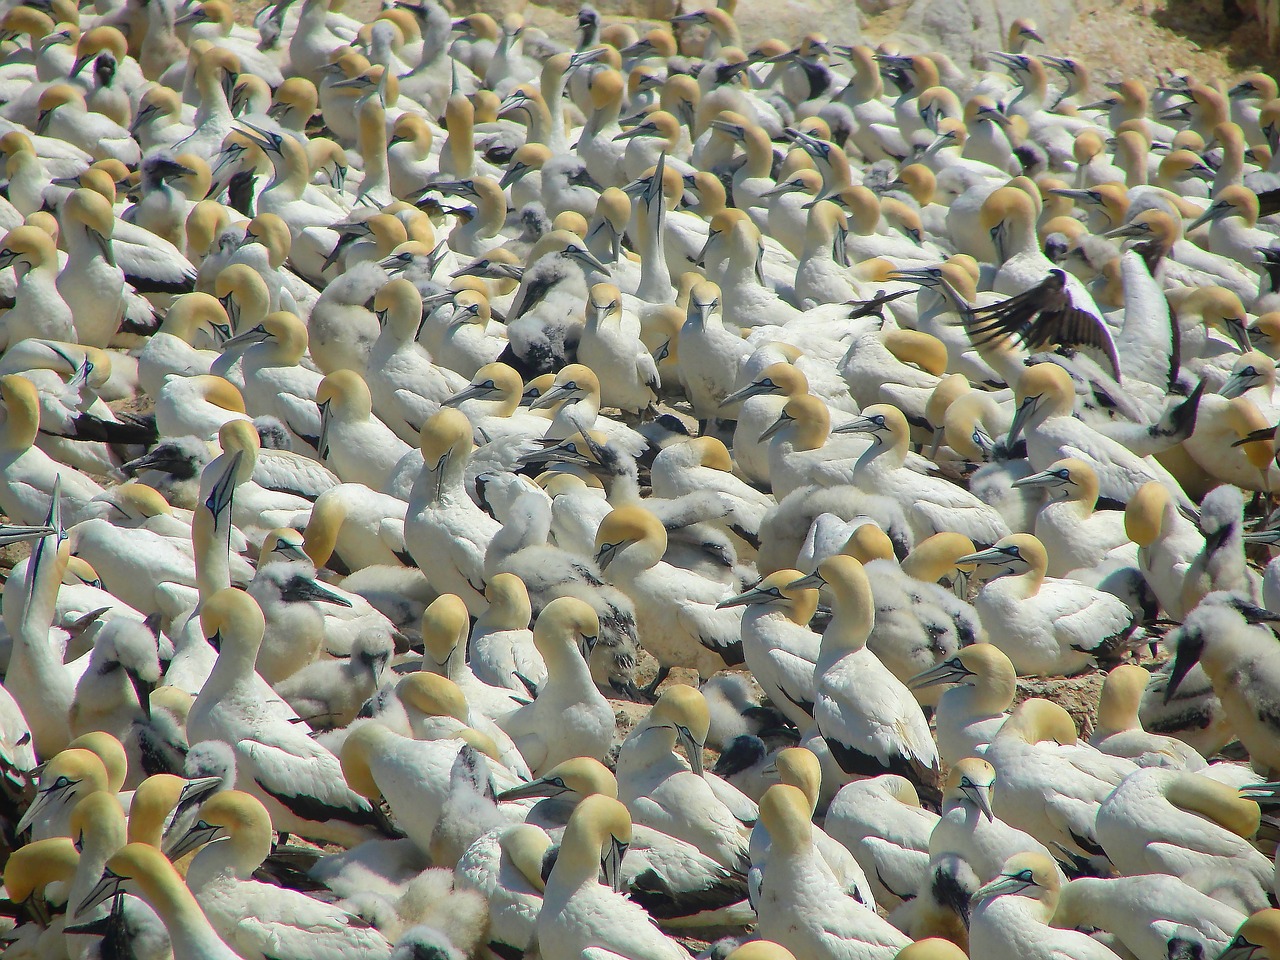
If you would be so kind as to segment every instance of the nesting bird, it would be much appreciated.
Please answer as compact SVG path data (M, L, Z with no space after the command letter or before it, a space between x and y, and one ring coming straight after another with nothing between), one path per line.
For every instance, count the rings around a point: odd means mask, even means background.
M711 954L745 960L1241 959L1280 955L1270 815L1280 795L1280 677L1276 359L1280 354L1276 82L1259 73L1228 87L1183 73L1092 90L1088 67L1022 18L979 66L834 36L754 37L731 3L680 10L645 33L584 6L571 49L517 13L455 16L437 0L386 4L362 24L329 0L269 3L245 26L222 0L131 0L84 9L59 1L0 8L0 546L5 547L0 712L0 864L9 901L0 934L13 956L276 957L683 958L711 930Z

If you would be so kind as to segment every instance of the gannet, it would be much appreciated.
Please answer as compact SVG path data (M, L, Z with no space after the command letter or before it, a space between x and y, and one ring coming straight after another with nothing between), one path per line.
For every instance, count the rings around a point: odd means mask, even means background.
M802 956L863 958L894 957L910 940L872 910L842 892L835 877L813 846L808 800L798 788L780 784L770 787L761 801L761 822L771 838L770 856L754 900L759 918L757 932Z
M443 593L424 610L422 618L422 634L424 649L421 670L440 674L455 682L466 697L470 708L489 718L504 718L522 704L522 700L513 696L503 687L489 685L476 677L466 661L467 637L470 626L466 607L459 597Z
M538 915L536 934L540 952L550 960L576 960L582 956L621 957L637 960L682 960L685 950L659 932L645 912L599 880L603 864L606 883L614 884L625 847L632 840L631 819L621 802L599 794L583 800L574 811L562 841L556 862L546 882L542 908Z
M1265 625L1275 616L1229 594L1215 594L1205 598L1176 631L1171 643L1176 654L1163 697L1168 705L1194 665L1199 664L1209 679L1235 735L1239 737L1254 762L1272 768L1280 759L1275 750L1270 705L1274 700L1280 660L1274 654L1270 631Z
M963 533L976 543L990 543L1008 535L1008 527L998 513L971 495L951 484L905 470L909 426L901 410L889 404L874 404L864 409L861 416L833 429L834 433L862 433L871 435L874 443L859 459L855 482L865 487L896 491L911 519L917 535L922 538L946 530Z
M723 585L663 561L668 536L660 520L641 506L618 507L602 520L595 537L595 560L604 575L624 590L636 605L637 634L642 646L658 659L660 668L652 689L659 687L673 666L692 666L705 679L728 663L741 662L740 616L715 608L728 592Z
M1204 758L1190 746L1177 738L1148 733L1143 729L1139 716L1139 708L1151 676L1146 669L1133 664L1122 664L1110 670L1103 685L1093 731L1088 742L1104 752L1133 760L1141 766L1180 767L1196 772L1205 766Z
M1147 768L1128 775L1097 809L1096 836L1112 863L1125 874L1164 873L1176 876L1210 896L1230 882L1251 909L1259 909L1266 902L1273 872L1271 862L1254 850L1248 840L1257 830L1259 811L1256 802L1242 797L1233 788L1188 771Z
M750 861L746 836L742 823L718 796L714 786L703 774L701 753L710 719L703 696L691 687L677 685L667 688L647 716L628 737L619 750L618 783L619 798L626 804L634 821L688 842L731 871L745 873ZM681 743L689 754L689 767L673 751Z
M1049 490L1050 499L1036 514L1034 533L1044 546L1048 555L1047 576L1066 577L1074 570L1098 566L1109 551L1129 541L1122 515L1116 511L1097 511L1098 481L1092 467L1082 461L1069 458L1053 463L1046 469L1014 481L1016 488L1039 487Z
M186 883L213 926L241 955L314 957L320 955L386 956L392 946L378 933L338 910L296 891L287 891L251 878L271 850L271 821L264 806L251 795L233 790L218 793L201 805L196 823L169 851L176 858L194 849L202 848L187 868Z
M912 689L941 684L953 684L938 698L936 710L938 751L942 761L952 766L965 757L981 756L1006 720L1016 692L1016 673L1013 663L996 645L985 643L976 643L957 652L953 657L918 675L909 683Z
M983 760L971 757L960 761L951 769L945 785L942 817L930 838L930 856L936 862L940 856L951 854L959 856L976 877L979 884L994 880L1008 858L1018 853L1033 852L1049 857L1049 850L1028 834L996 818L991 807L991 799L997 778L994 768Z
M1052 926L1087 931L1104 929L1139 960L1162 960L1172 951L1202 949L1206 955L1222 954L1245 919L1243 913L1167 875L1149 874L1140 876L1109 878L1080 877L1064 885L1052 919Z
M1096 854L1100 849L1094 835L1094 822L1099 805L1126 776L1137 769L1133 762L1109 756L1077 742L1074 724L1066 711L1049 701L1034 699L1020 703L988 747L983 758L997 770L1000 786L992 799L994 815L1046 844L1059 844L1076 854Z
M876 524L863 523L855 529L840 551L861 561L874 588L875 619L866 647L901 681L909 683L915 676L981 637L984 631L974 610L940 583L933 563L945 564L944 555L958 557L972 552L972 541L958 533L941 533L920 542L899 567L890 539ZM916 686L915 698L924 705L935 706L939 694L919 692L927 688Z
M472 503L462 488L462 479L472 448L472 426L463 414L451 408L442 408L422 426L420 445L425 464L414 484L405 523L405 546L423 568L431 571L431 583L439 589L460 596L473 613L483 612L484 606L483 555L489 541L498 530L498 524ZM439 559L448 558L442 567Z
M613 710L593 684L584 656L583 644L589 649L599 634L600 626L595 612L583 602L568 596L551 601L543 608L534 626L534 642L547 667L547 677L533 702L518 709L503 720L501 726L514 741L533 772L537 774L566 759L581 756L603 758L612 743Z
M102 879L76 908L79 914L127 889L148 903L160 917L169 933L174 950L200 960L235 960L239 955L220 939L181 877L160 851L147 844L134 842L127 845L107 860Z
M970 929L970 951L993 958L1034 957L1070 957L1074 960L1113 960L1117 955L1098 941L1075 931L1056 931L1049 926L1058 900L1061 883L1058 869L1051 859L1040 853L1022 853L1010 858L1002 868L999 876L975 892Z
M929 859L928 850L929 838L938 821L937 814L922 808L914 786L905 778L894 775L883 775L843 785L828 807L825 828L831 836L852 851L870 882L878 905L890 908L913 897L925 874Z
M337 757L311 739L290 707L280 702L268 712L261 709L262 682L252 670L265 625L261 611L249 596L229 588L208 599L201 608L201 627L219 648L218 660L187 716L191 739L223 739L234 745L238 773L237 782L265 803L277 828L312 836L341 838L350 843L373 836L380 821L375 810L342 781Z
M875 905L871 883L860 862L843 844L814 825L813 840L816 849L839 882L842 891L867 906ZM810 802L811 809L816 809L821 797L822 770L819 758L809 749L799 747L784 749L778 752L772 765L780 782L801 789ZM765 828L758 821L750 832L752 873L755 875L766 869L771 840Z
M846 774L875 775L886 772L918 778L937 766L937 752L927 732L927 721L909 690L865 646L874 625L874 607L870 583L862 564L852 557L838 556L821 561L815 573L788 585L791 590L825 584L833 596L833 617L823 634L814 676L815 694L814 719L835 760Z
M546 666L533 643L533 635L528 625L532 622L532 609L524 582L512 573L498 573L488 579L485 592L488 608L477 620L471 632L468 649L471 667L479 679L493 685L526 692L525 680L540 688L546 677Z
M794 569L783 569L772 573L752 589L720 602L719 606L749 606L743 616L740 634L746 665L771 701L798 729L807 730L812 724L816 694L814 673L822 639L806 627L817 607L818 596L815 588L791 586L803 576Z
M1047 560L1043 545L1030 534L1019 534L1003 539L988 550L969 555L958 562L974 562L992 569L974 602L992 644L999 646L1021 673L1068 675L1084 669L1092 661L1113 659L1122 651L1134 627L1134 615L1124 601L1075 581L1044 577Z

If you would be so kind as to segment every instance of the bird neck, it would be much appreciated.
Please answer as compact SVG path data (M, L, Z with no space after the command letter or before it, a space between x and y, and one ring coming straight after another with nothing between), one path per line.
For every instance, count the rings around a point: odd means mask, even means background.
M641 259L641 277L636 296L648 303L673 303L673 287L665 254L664 228L666 213L663 197L659 196L653 206L641 199L636 205L640 228L637 234L637 252Z

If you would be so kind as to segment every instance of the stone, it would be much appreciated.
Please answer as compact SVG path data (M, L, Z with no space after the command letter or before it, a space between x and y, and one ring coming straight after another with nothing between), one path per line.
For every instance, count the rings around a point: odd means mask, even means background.
M1064 35L1075 17L1074 0L912 0L898 29L900 40L914 39L926 49L939 49L949 54L960 66L981 68L986 65L988 52L1005 49L1009 27L1019 17L1032 19L1045 38Z

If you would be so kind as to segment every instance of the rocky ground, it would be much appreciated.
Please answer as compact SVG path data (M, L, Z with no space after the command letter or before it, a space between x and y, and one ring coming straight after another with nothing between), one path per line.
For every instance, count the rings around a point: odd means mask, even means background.
M959 60L982 65L982 52L996 48L1010 21L1019 15L1035 18L1047 40L1047 52L1078 57L1089 67L1096 83L1133 77L1151 81L1176 69L1206 80L1225 81L1252 70L1280 70L1280 53L1268 49L1263 29L1244 16L1236 0L856 0L739 0L736 15L748 44L771 34L793 41L816 28L840 42L893 40L907 46L925 49L940 46ZM564 42L572 37L577 0L549 0L544 4L513 0L455 0L459 12L480 9L496 12L519 8L533 25ZM672 13L678 4L687 10L701 6L697 0L597 0L596 5L607 17L635 21L638 29ZM374 15L380 0L349 0L343 9L355 16ZM238 18L247 23L262 3L257 0L236 0Z

